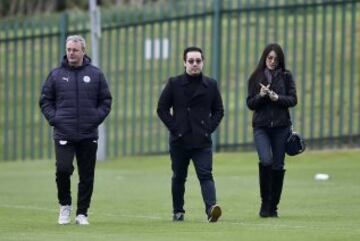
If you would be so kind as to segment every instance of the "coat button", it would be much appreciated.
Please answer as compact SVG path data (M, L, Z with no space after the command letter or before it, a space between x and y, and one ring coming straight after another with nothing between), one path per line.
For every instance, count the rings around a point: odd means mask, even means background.
M178 137L182 137L182 134L180 133L179 132Z
M191 108L189 107L187 107L187 111L190 112Z
M205 133L205 137L208 137L208 133Z
M205 124L206 123L202 120L201 119L201 124Z

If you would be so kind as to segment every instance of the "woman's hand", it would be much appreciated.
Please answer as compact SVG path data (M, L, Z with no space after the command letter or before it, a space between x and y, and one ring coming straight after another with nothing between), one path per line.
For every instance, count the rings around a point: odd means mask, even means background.
M269 91L269 96L272 101L277 101L279 97L278 94L277 94L273 91Z
M269 95L270 90L269 88L270 84L266 86L264 86L264 85L260 83L261 89L260 88L260 93L259 93L261 97L263 97L267 95L268 93Z

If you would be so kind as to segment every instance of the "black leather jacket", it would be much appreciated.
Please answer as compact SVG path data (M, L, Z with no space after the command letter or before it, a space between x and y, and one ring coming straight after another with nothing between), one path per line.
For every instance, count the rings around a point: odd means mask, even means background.
M261 97L259 93L260 91L260 83L267 85L267 82L264 73L260 73L256 78L250 79L249 84L248 90L247 105L249 109L254 111L253 115L252 124L253 127L278 127L287 126L291 125L291 120L288 108L295 106L297 103L297 97L296 92L295 83L291 74L288 70L284 72L280 72L273 77L272 82L269 88L279 95L279 99L276 101L271 101L268 95Z

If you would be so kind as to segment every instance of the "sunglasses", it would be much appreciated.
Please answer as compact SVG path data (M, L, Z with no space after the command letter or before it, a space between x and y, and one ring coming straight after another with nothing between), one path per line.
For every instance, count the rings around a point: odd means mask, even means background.
M194 64L195 61L198 65L199 64L202 62L202 59L189 59L186 61L190 64Z
M273 61L278 62L278 58L270 55L266 57L268 58L267 59L270 61L275 60Z

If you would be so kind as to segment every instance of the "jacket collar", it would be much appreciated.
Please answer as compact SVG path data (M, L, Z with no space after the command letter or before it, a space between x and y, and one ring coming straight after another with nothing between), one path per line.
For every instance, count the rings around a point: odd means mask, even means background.
M194 98L195 98L202 95L206 94L208 90L207 89L207 88L209 84L205 76L202 73L201 78L201 82L197 88L195 92L190 98L189 100L190 102L194 100ZM190 83L190 81L187 77L186 74L183 74L181 77L181 82L180 84L183 88Z
M64 55L62 60L61 62L61 66L66 68L73 69L79 69L83 68L83 67L91 64L91 58L85 54L83 58L83 62L81 66L77 67L73 67L69 66L68 62L67 57L68 56Z
M181 83L179 83L183 86L186 85L190 83L190 81L187 76L185 72L181 77ZM208 87L208 84L204 75L201 72L201 86Z

